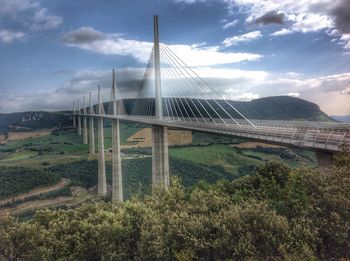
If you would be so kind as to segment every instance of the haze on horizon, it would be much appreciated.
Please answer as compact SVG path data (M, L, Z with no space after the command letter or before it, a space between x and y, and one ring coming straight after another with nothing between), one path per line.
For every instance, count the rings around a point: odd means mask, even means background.
M107 99L111 82L111 68L117 68L118 85L124 98L132 95L132 88L142 76L152 47L153 35L153 14L159 14L161 41L167 44L197 72L208 81L227 99L240 100L249 100L267 96L286 95L298 97L317 103L325 113L336 115L350 115L350 1L346 0L269 0L265 1L245 0L144 0L141 7L138 0L99 1L95 0L89 1L0 0L0 113L33 110L59 110L71 108L73 99L81 98L90 91L95 91L98 83L103 87Z

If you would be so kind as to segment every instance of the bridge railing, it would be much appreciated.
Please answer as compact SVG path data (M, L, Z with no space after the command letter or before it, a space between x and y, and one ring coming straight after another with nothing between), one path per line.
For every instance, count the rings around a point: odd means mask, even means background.
M282 144L290 144L298 146L335 151L339 150L340 146L344 144L350 145L350 125L329 122L323 123L303 122L299 121L294 125L285 123L288 121L271 121L255 120L256 126L244 124L237 125L235 122L225 124L212 122L209 118L196 121L192 119L173 120L169 117L165 117L162 121L152 116L141 116L119 115L118 118L126 120L138 121L151 124L155 124L178 128L202 131L207 132L254 139ZM104 115L94 114L95 117L100 117L113 118L113 115ZM80 114L82 117L84 114Z

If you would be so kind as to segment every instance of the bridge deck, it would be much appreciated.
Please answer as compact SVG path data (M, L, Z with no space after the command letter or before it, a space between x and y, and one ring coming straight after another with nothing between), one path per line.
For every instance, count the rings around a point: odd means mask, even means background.
M350 124L346 124L333 122L319 122L297 121L272 121L258 120L252 121L255 126L249 125L245 120L237 120L240 126L233 122L221 123L215 123L205 119L200 121L197 119L176 120L166 117L160 120L152 116L142 116L120 115L116 117L112 115L86 114L80 114L80 116L100 117L112 119L117 118L121 120L145 123L146 124L158 125L181 129L185 129L217 134L253 139L268 142L277 143L283 145L289 145L332 152L339 151L342 144L350 145ZM74 115L79 116L79 114Z

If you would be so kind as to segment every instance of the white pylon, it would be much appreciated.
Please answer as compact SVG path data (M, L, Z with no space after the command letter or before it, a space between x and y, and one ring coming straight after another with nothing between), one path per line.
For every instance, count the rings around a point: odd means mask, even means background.
M95 117L91 116L89 118L89 140L90 138L89 145L89 151L90 155L94 155L95 153L95 141L94 124L94 118ZM92 96L91 92L89 93L90 99L90 115L93 115L94 113L94 111L92 103Z
M88 144L88 138L87 123L87 119L86 115L87 113L85 105L85 97L83 97L83 115L84 113L83 120L83 144Z
M102 117L98 117L98 195L103 196L107 195L106 176L105 159L104 138L103 118ZM100 86L98 86L98 100L99 112L98 110L99 115L101 115L103 106L101 94Z
M123 201L123 197L122 176L121 160L120 143L120 126L119 119L116 119L117 115L117 111L116 90L116 82L115 71L113 68L112 94L113 104L113 113L114 119L112 119L112 200L118 200Z
M75 129L76 125L76 117L77 116L73 115L73 126ZM76 113L75 108L75 103L73 99L73 114L75 114Z
M77 112L78 116L77 118L78 120L78 135L82 135L81 124L81 118L80 114L81 114L80 106L80 102L78 99L78 112L77 110L78 114Z

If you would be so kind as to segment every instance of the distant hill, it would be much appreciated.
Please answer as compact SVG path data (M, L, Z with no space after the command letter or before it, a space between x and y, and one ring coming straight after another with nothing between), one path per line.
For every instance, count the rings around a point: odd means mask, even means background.
M319 106L315 104L298 98L287 96L276 96L257 99L248 102L236 101L229 101L230 104L236 108L246 117L250 119L283 120L299 120L322 121L335 121L333 119L320 110ZM0 114L0 132L4 132L14 130L18 131L36 129L68 126L72 124L72 120L62 112L48 112L41 111L37 112L25 112L5 114ZM221 107L233 114L232 108L223 100L211 100L207 103L201 100L201 104L206 104L205 109L214 117L218 116L214 114L213 109L221 113L221 117L227 117L220 108ZM154 112L154 99L140 99L136 101L135 99L128 99L124 101L125 108L127 113L131 113L136 106L143 107L142 103L149 105L149 111ZM193 111L197 111L194 106L201 109L201 113L205 116L205 112L198 103L191 106ZM178 100L172 104L186 104L185 100ZM182 112L185 116L185 112L181 105L177 109L178 113ZM109 103L104 103L105 111L108 112ZM165 99L163 105L163 111L166 112ZM238 114L233 116L239 118ZM196 118L201 116L196 114ZM188 112L191 109L187 108Z
M323 112L320 109L318 105L308 101L298 98L287 96L272 96L274 97L269 97L257 99L247 102L232 102L240 112L248 118L253 119L280 120L299 120L322 121L333 121L333 119Z
M69 116L65 116L63 112L49 112L39 111L37 112L23 112L4 114L0 114L0 133L11 131L22 131L40 129L47 128L60 127L70 126L72 121Z
M332 115L331 117L336 120L342 122L346 123L350 123L350 115L346 115L340 116Z
M321 121L335 121L322 111L321 111L318 105L299 98L287 96L276 96L272 97L267 97L245 102L241 101L228 101L229 103L249 119L282 120L298 120ZM169 104L173 104L173 115L176 112L186 115L186 112L183 108L183 103L186 108L187 113L194 112L196 117L200 117L200 113L196 113L199 109L203 115L207 115L205 110L201 107L200 103L204 104L208 113L214 117L218 117L212 109L218 112L223 119L229 117L223 111L220 106L231 114L235 118L240 118L226 102L222 100L208 100L208 103L200 99L198 103L195 99L194 104L190 102L186 103L185 99L173 99L167 99ZM154 114L154 104L153 99L142 99L142 101L133 99L126 99L124 103L126 111L129 113L138 108L142 109L147 107L147 111L152 111ZM167 111L164 98L163 101L163 112ZM106 104L106 111L108 111L107 106ZM142 105L143 102L146 106Z

